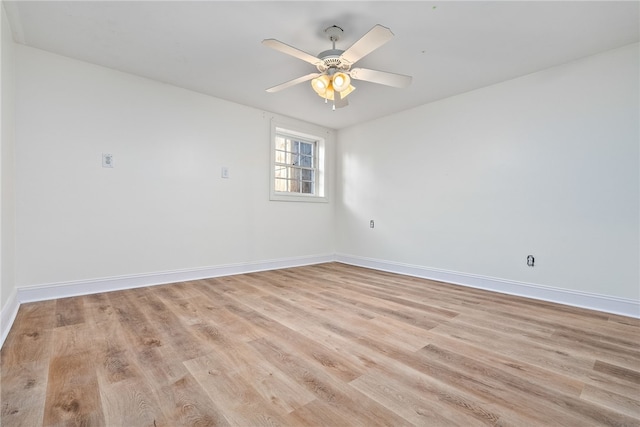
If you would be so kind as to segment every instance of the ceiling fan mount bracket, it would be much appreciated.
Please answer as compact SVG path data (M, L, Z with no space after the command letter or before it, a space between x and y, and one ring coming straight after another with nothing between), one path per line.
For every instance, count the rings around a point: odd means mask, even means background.
M332 25L332 26L326 28L324 31L327 35L330 41L334 43L340 39L344 32L344 30L340 27L336 25Z

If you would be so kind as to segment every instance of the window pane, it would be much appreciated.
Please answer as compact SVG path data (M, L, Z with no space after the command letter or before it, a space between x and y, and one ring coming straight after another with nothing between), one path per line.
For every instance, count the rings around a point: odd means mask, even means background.
M313 194L313 187L312 183L308 182L302 182L302 191L300 192L307 194Z
M288 184L286 179L275 178L275 191L282 192L287 192L288 190Z
M275 141L275 146L276 150L286 150L286 140L285 138L280 136L276 136Z
M302 170L301 173L301 179L305 181L313 181L314 179L314 171L312 170Z
M313 145L309 143L301 143L300 150L300 152L301 154L310 155L313 153Z
M290 167L289 170L289 178L292 179L297 180L301 179L301 169L293 167Z
M283 151L276 150L275 155L275 162L278 163L286 163L286 153Z
M275 177L278 178L286 178L288 177L287 172L287 168L285 167L279 166L275 166Z
M300 166L307 167L311 167L313 166L312 157L308 156L300 156Z

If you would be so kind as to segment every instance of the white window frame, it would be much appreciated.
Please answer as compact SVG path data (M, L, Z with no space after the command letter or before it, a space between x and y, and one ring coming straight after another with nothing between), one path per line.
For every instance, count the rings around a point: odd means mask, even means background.
M271 138L270 173L270 200L275 201L318 202L328 202L328 198L326 192L326 166L325 161L326 143L325 138L294 125L274 122L272 122L270 140ZM297 193L287 192L280 192L275 190L276 145L276 135L283 135L295 138L299 138L305 142L309 142L313 141L315 144L315 183L314 194Z

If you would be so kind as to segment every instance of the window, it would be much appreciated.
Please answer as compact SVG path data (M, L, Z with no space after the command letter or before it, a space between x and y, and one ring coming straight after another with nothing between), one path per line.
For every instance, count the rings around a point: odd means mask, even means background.
M271 200L312 201L326 201L324 191L324 139L310 134L303 133L293 130L274 126L272 134L272 165L271 188Z
M275 162L274 166L275 170L275 192L298 193L314 195L316 191L316 170L317 150L316 141L309 141L277 133L275 141Z

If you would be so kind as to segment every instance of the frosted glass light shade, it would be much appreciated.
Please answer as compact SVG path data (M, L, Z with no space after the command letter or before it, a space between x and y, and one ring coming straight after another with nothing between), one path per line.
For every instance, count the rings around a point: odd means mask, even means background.
M349 88L350 84L350 78L347 74L340 72L333 74L332 83L333 89L336 91L341 92Z
M329 88L331 84L331 82L330 78L326 75L321 75L311 81L312 88L313 88L315 92L322 96Z

